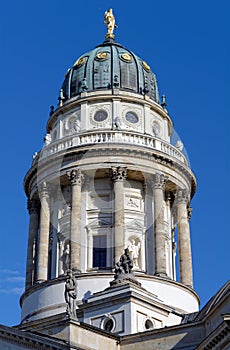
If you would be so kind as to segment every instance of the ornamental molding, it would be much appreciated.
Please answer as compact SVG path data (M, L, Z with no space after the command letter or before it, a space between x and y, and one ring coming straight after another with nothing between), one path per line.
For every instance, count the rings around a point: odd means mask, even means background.
M190 193L188 189L181 189L177 190L175 197L178 204L187 204L190 200Z
M30 215L33 214L38 214L39 204L40 203L36 200L32 200L28 199L27 206L28 211Z
M74 169L70 171L66 171L68 172L66 173L69 179L71 186L77 185L82 186L84 180L84 176L79 168L75 169Z
M126 167L122 167L118 166L120 167L112 167L111 170L111 177L112 181L116 182L117 181L124 181L127 177Z
M159 173L155 173L152 178L152 188L155 189L160 189L164 190L166 183L168 179L169 178L162 173L158 172Z
M89 110L90 124L96 127L105 127L109 124L111 124L111 120L112 118L111 113L111 108L112 100L111 102L98 104L96 105L89 106ZM94 120L94 116L97 111L101 111L99 110L105 111L107 114L107 118L100 122L99 120L98 122Z
M176 160L172 160L167 154L164 155L158 154L159 152L155 150L132 150L128 148L124 148L109 147L107 143L107 148L101 147L103 145L99 144L97 149L86 146L85 145L84 150L70 149L62 153L57 154L55 158L51 159L50 157L40 161L39 169L47 169L50 167L55 166L55 164L61 164L62 168L60 169L59 176L66 174L64 167L68 165L72 162L80 162L87 152L88 158L93 157L98 158L101 154L101 156L105 156L109 154L111 157L115 157L119 155L123 156L129 154L129 157L133 158L140 157L144 160L148 160L167 167L171 171L176 171L180 173L184 178L187 183L191 186L192 190L192 194L195 193L196 187L196 180L194 175L190 169L185 165ZM37 175L37 162L30 169L27 173L24 180L24 189L28 197L33 189L33 182L36 181Z

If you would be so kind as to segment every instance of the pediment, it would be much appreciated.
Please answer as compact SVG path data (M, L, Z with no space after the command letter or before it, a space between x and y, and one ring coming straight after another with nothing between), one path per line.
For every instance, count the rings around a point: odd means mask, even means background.
M96 219L92 221L87 225L86 226L87 229L90 229L102 227L111 227L112 225L112 223L108 221L100 219Z

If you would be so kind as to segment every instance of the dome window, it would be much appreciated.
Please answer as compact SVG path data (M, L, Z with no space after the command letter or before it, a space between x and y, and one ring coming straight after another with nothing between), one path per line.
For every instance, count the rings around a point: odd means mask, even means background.
M138 123L139 119L137 115L133 112L127 112L125 116L125 118L128 122L133 124Z
M145 330L150 330L154 328L154 324L152 320L150 319L146 319L145 324L144 323Z
M94 116L94 120L97 122L102 122L107 119L108 115L106 111L104 110L100 110L96 112Z
M113 332L115 328L115 322L114 318L110 315L108 316L103 320L102 325L102 329L103 329L108 332Z

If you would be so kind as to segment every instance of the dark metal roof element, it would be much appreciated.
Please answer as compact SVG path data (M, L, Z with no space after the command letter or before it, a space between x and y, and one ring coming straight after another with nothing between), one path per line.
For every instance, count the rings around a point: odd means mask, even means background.
M72 68L67 71L64 82L62 86L63 96L65 101L75 96L84 91L93 91L101 89L108 89L117 88L126 91L147 95L154 101L159 103L159 96L157 82L155 74L153 73L147 63L130 51L126 49L112 40L106 40L105 42L94 49L82 55L74 64Z

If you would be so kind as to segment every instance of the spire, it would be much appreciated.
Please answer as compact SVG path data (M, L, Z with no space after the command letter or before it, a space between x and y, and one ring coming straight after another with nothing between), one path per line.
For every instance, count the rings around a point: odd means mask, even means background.
M106 11L104 15L104 22L107 28L107 33L105 37L107 39L114 39L114 33L113 35L114 28L117 28L117 26L115 22L115 18L112 11L114 10L110 9Z

